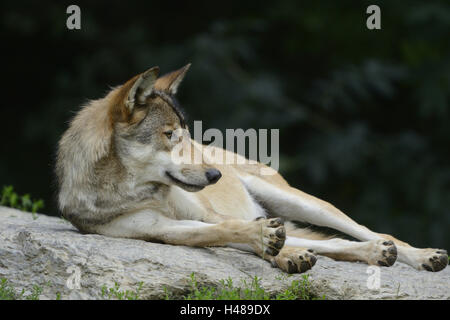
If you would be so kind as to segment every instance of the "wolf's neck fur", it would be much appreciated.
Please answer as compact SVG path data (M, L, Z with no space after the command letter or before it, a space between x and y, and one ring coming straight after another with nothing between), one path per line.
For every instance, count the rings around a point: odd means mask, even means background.
M72 121L69 128L60 140L57 158L56 172L59 186L59 206L64 216L81 230L87 231L85 225L107 223L122 214L150 206L162 206L167 200L169 186L158 183L147 183L143 185L135 185L136 180L132 172L128 172L117 156L113 136L114 130L112 122L110 106L118 104L117 89L113 89L105 98L93 101L83 107Z

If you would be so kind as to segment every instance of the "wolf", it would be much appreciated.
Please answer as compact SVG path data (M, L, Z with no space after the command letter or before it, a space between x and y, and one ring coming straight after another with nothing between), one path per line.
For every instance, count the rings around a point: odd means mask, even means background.
M223 155L237 160L229 162L214 161L201 152L201 144L190 138L184 114L175 96L191 64L159 77L159 67L155 67L135 76L123 84L114 88L103 98L89 102L80 109L59 141L56 164L56 174L59 188L58 202L62 215L81 232L170 244L201 247L214 246L227 246L252 252L288 273L301 273L313 268L319 254L343 261L357 261L373 265L388 267L399 261L417 269L436 272L444 269L449 264L446 250L427 248L416 248L387 234L374 232L353 220L331 204L290 186L278 172L261 163L248 161L245 157L227 150L217 148ZM330 228L352 237L355 241L328 235L300 226L297 222ZM174 160L173 151L176 146L182 155L192 157L193 151L199 151L204 161L179 162ZM274 170L270 174L262 174L262 170Z

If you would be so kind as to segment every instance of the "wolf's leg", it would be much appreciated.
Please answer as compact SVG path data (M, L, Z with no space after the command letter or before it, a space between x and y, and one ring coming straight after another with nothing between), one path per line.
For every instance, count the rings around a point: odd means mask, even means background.
M389 235L376 233L357 223L333 206L328 203L289 186L277 186L255 176L246 176L241 179L251 194L267 208L272 212L288 219L307 222L315 225L329 227L342 232L362 241L379 240L392 240L397 247L398 257L398 261L406 263L419 270L435 271L439 271L445 268L448 263L448 258L446 250L432 249L421 249L412 247L408 244Z
M255 253L268 260L277 255L284 244L286 234L282 219L278 218L272 219L261 219L252 221L238 220L227 220L217 224L209 224L198 221L190 220L173 220L154 212L144 211L124 215L106 224L96 227L96 232L107 236L140 239L150 241L160 241L169 244L206 247L204 246L223 246L231 243L249 245Z
M360 261L372 265L389 266L393 265L397 257L397 249L392 240L373 240L361 242L345 240L344 239L336 238L325 240L312 240L288 236L286 240L286 247L292 247L309 248L315 251L317 254L327 256L336 260L349 261Z

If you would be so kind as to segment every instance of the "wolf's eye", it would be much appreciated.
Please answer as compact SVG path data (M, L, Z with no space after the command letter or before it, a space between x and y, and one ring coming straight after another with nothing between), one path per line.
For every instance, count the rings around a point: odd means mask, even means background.
M171 131L167 131L163 133L168 137L166 138L171 139L172 135L173 132Z

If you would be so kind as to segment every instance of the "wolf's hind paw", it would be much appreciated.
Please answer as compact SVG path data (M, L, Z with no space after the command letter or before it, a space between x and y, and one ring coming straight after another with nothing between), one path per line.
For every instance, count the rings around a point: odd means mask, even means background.
M443 270L448 264L448 255L446 250L434 250L436 251L431 251L427 256L427 261L426 261L421 265L422 269L427 270L425 271L437 272Z
M294 273L303 273L311 269L315 264L317 260L313 250L309 250L297 248L284 248L277 256L272 259L272 265L277 266L284 271L291 274Z

